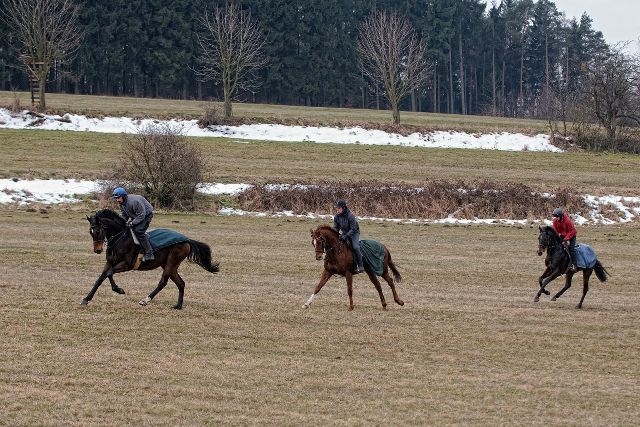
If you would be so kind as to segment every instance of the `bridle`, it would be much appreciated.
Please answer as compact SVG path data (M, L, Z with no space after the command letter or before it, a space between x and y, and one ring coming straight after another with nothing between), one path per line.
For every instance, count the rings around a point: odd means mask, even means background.
M312 243L314 247L317 259L318 257L319 259L320 254L324 254L325 256L330 252L336 249L337 245L327 248L326 241L326 236L322 236L316 237L314 235ZM318 243L320 243L321 249L322 250L318 250Z

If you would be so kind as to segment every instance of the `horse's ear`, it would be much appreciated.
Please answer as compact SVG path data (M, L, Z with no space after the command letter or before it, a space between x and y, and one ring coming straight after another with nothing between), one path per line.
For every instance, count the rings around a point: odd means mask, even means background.
M91 222L91 220L89 216L85 215L87 220L90 222Z
M539 229L542 233L543 230L541 225L539 225Z

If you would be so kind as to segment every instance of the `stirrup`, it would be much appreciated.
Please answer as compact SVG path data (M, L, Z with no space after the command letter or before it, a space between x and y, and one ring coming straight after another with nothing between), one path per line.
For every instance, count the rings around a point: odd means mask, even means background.
M153 253L149 254L145 254L142 259L143 262L150 261L155 259L155 257Z

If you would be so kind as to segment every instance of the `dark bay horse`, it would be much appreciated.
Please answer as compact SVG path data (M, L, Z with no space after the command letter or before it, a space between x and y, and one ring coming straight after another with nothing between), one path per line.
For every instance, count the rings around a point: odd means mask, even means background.
M562 295L567 290L571 287L572 278L575 273L569 269L570 263L570 256L568 252L562 244L562 237L550 226L540 227L539 244L537 253L540 257L545 250L548 252L545 260L546 269L540 277L539 282L540 287L533 301L538 303L541 293L549 295L549 291L545 289L546 285L563 274L566 274L566 279L565 286L550 299L554 301ZM593 270L601 283L607 280L608 273L599 260L597 260L593 268L578 268L578 271L583 270L583 294L576 308L582 308L583 302L589 288L588 283Z
M322 225L311 231L312 244L315 250L316 260L320 260L324 257L324 268L320 280L311 296L302 308L309 308L316 296L329 279L335 274L340 275L346 278L349 301L348 310L352 311L354 306L352 297L353 263L352 250L347 244L340 240L338 232L328 225ZM401 275L392 260L389 251L384 246L384 263L382 276L388 283L392 291L395 302L401 306L405 303L400 299L396 291L394 281L401 282ZM387 304L384 297L379 280L369 266L365 265L365 271L378 292L383 308L386 309ZM389 274L389 268L393 273L393 279Z
M90 224L90 233L93 239L94 252L100 254L103 249L105 241L107 242L106 263L103 270L90 291L81 302L82 305L87 305L103 281L108 277L113 291L119 294L126 293L122 288L118 287L113 278L114 274L132 270L138 256L139 246L135 244L131 233L122 218L114 212L108 209L104 209L87 218ZM210 247L204 243L189 239L185 242L175 244L155 251L155 259L141 264L137 270L152 270L159 267L163 270L161 278L156 288L145 298L138 303L146 306L166 285L169 278L175 283L179 290L178 300L175 309L182 309L185 283L178 273L178 266L186 259L196 263L211 273L215 273L219 271L218 263L212 263L212 256Z

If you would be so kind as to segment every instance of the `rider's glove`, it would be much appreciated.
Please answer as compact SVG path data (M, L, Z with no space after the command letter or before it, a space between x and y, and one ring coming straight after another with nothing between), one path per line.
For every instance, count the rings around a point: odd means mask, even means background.
M133 225L133 221L130 217L126 222L126 226L129 227L131 227Z

